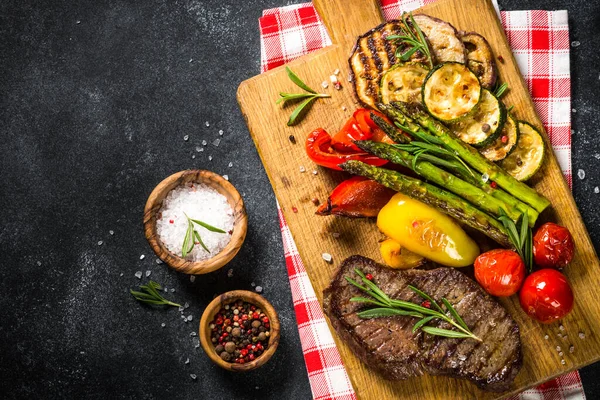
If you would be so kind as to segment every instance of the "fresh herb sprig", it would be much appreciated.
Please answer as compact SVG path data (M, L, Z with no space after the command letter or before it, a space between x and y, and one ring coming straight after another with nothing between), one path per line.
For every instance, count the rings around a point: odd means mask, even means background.
M507 216L503 209L500 209L500 215L497 219L503 224L507 231L509 238L515 247L518 253L524 262L528 272L532 272L533 266L533 254L532 235L532 231L529 225L528 217L527 213L523 213L520 219L519 229L517 231L517 226L514 221Z
M493 94L497 99L501 98L508 88L508 84L506 82L499 85L497 84L495 89L494 90Z
M212 232L222 233L226 233L225 231L208 224L199 220L193 219L188 216L184 213L187 219L188 227L184 239L182 247L182 257L185 258L193 249L196 243L200 244L204 249L206 251L210 253L209 249L207 247L202 240L200 235L196 229L194 224L199 225L208 230Z
M287 123L288 126L292 126L301 120L311 103L318 98L328 98L332 96L326 94L318 93L307 85L288 67L286 67L287 74L290 80L299 87L309 93L290 93L280 92L279 95L280 96L276 103L276 104L285 103L289 101L294 101L303 100L297 108L291 114Z
M459 157L455 154L440 146L442 142L436 137L422 134L396 122L395 125L399 128L408 133L416 139L407 144L395 144L394 147L407 152L413 155L413 169L416 169L416 163L420 158L433 164L443 167L449 168L461 174L463 177L470 176L470 178L475 179L475 174L467 164Z
M418 51L420 51L426 58L430 67L433 68L433 61L428 43L417 23L416 24L411 11L411 13L404 13L401 18L403 23L400 26L402 34L387 35L386 40L393 40L400 44L408 45L407 51L402 52L403 46L399 46L396 50L395 57L404 62L408 61L412 55Z
M181 305L170 301L164 298L158 291L161 290L161 286L156 282L151 280L147 285L141 285L140 288L141 291L135 291L130 289L130 293L139 301L147 304L156 305L166 305L178 307L181 307Z
M447 299L443 298L442 301L446 311L430 296L417 288L409 285L409 288L421 297L430 303L431 309L414 303L400 300L392 299L383 292L377 285L368 279L362 271L355 269L356 274L360 276L363 284L361 284L349 277L344 277L348 282L367 294L371 298L361 297L354 297L349 300L355 302L371 304L377 307L362 311L357 314L360 318L373 318L393 316L409 316L421 319L413 326L413 333L420 329L426 333L433 335L454 338L469 338L482 342L482 340L473 333ZM458 330L449 330L425 325L435 319L440 319L454 326Z

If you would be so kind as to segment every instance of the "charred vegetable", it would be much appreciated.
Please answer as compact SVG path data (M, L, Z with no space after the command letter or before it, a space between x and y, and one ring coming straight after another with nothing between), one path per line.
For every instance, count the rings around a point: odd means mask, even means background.
M484 37L474 32L460 32L460 38L464 45L465 45L467 57L467 65L475 74L479 79L482 86L483 87L490 90L495 86L497 78L497 69L495 59L490 46Z
M478 79L475 74L464 65L456 62L449 62L440 65L433 69L427 76L422 88L423 103L431 115L442 121L448 122L457 120L474 112L482 96L481 86Z
M544 142L539 132L532 126L526 122L518 121L519 137L516 147L512 154L505 158L500 164L502 168L519 181L525 181L531 178L540 168L543 162L544 154Z
M424 14L414 15L414 20L427 38L433 50L435 60L439 63L448 62L466 63L465 49L464 45L460 38L455 28L447 22Z
M386 72L382 77L380 83L379 98L381 102L387 104L394 101L402 101L410 103L421 103L421 90L424 80L430 70L424 65L420 63L405 63L393 67Z
M493 143L479 150L484 157L490 161L495 162L505 159L516 147L519 135L518 125L514 117L507 113L507 117L504 126L500 135Z

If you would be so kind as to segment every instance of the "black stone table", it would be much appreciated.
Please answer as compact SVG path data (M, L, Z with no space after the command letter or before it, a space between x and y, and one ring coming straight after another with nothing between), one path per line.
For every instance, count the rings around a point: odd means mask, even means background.
M259 72L259 41L257 20L263 9L292 3L284 0L239 1L235 0L122 1L6 0L0 3L0 262L0 392L4 398L32 398L307 399L311 397L286 274L274 196L234 98L239 83ZM143 206L152 188L168 174L187 168L205 168L228 176L245 198L249 216L249 233L243 249L227 268L192 281L157 263L144 237L141 222ZM600 244L600 196L592 190L600 184L600 142L597 138L598 117L599 41L596 31L599 23L600 3L587 1L505 0L501 5L507 9L569 9L571 39L582 43L572 51L574 195L597 248ZM253 284L263 286L265 295L279 311L282 324L282 344L272 360L257 372L233 375L214 366L198 347L195 334L202 310L215 294L233 289L253 289ZM185 324L178 309L153 309L137 303L127 292L147 279L145 274L169 288L169 298L189 305L184 314L193 320ZM600 397L599 364L581 370L588 398ZM577 179L577 169L586 171L585 179ZM136 270L145 273L141 281L134 276ZM220 137L219 147L211 144Z

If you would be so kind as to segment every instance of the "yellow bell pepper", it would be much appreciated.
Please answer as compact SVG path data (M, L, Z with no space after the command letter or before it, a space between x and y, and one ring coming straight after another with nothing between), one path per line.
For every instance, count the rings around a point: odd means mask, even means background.
M378 215L377 224L380 230L387 236L397 242L403 247L417 254L443 265L453 267L464 267L472 264L480 253L477 245L452 218L423 203L402 194L398 193L382 208Z
M403 248L399 243L392 239L387 239L380 243L380 252L385 264L394 269L408 269L416 267L423 263L425 261L423 257L410 251L406 248Z

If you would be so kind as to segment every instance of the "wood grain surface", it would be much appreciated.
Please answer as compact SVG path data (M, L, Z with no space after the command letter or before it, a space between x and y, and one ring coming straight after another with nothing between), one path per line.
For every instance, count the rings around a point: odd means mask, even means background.
M287 64L310 86L321 89L320 84L339 68L344 90L324 89L332 98L317 101L303 121L295 127L286 127L286 121L294 106L282 108L275 104L279 92L298 92L281 67L243 82L238 89L238 100L251 134L288 223L318 298L322 303L322 293L340 261L353 254L360 254L381 261L377 241L382 238L373 220L356 220L332 217L319 217L314 215L316 208L310 200L316 197L324 202L330 191L348 175L315 166L304 153L304 140L312 129L323 127L331 134L335 134L357 106L350 83L346 79L349 73L347 60L357 36L382 22L377 0L315 0L315 5L335 44ZM361 399L421 398L502 398L600 359L600 341L597 334L600 329L600 304L596 299L596 288L600 286L600 272L598 259L570 191L552 151L548 151L543 168L530 183L552 202L552 208L541 214L539 223L551 220L567 227L573 235L576 245L575 258L565 271L575 291L575 308L562 322L565 331L558 329L561 324L543 325L528 318L521 310L516 296L500 300L519 324L524 351L524 366L515 381L513 391L501 394L483 392L469 382L443 377L426 376L397 382L387 381L368 369L334 333L336 341L356 392ZM491 2L487 0L441 0L419 10L425 13L448 21L460 30L477 31L488 39L496 55L504 59L498 66L500 75L510 88L504 99L507 105L513 105L517 117L530 122L541 130L542 126ZM332 253L334 260L333 265L323 261L322 252ZM566 364L562 366L557 345L563 351ZM298 143L293 145L288 138L293 134ZM545 135L547 149L552 149ZM585 338L581 339L578 333L585 333ZM568 352L572 344L575 352ZM332 233L340 233L338 239Z

